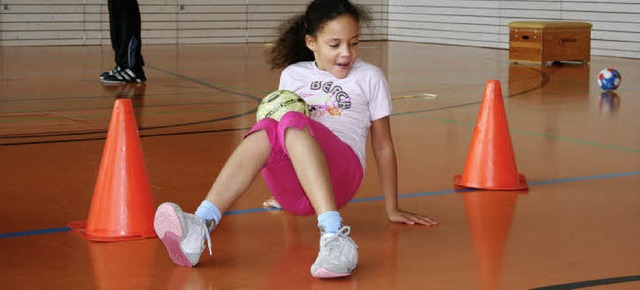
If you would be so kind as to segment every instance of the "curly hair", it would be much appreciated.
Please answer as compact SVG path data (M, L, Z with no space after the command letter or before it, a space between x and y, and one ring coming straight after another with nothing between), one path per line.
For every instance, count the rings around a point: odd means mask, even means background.
M369 10L364 6L353 4L348 0L315 0L308 5L305 13L296 16L281 25L279 37L275 44L268 52L268 63L272 69L281 69L298 62L314 60L314 53L306 46L305 37L307 35L315 37L327 22L343 15L350 15L359 25L362 21L366 23L370 22Z

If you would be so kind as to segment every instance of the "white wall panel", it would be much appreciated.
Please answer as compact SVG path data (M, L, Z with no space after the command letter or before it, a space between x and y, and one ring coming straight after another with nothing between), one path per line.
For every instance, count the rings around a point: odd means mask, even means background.
M141 10L143 43L218 43L241 42L265 42L272 41L277 37L279 24L296 14L304 12L307 1L256 0L138 0ZM0 45L58 45L109 44L109 19L107 5L107 0L0 0ZM373 19L371 27L363 30L363 39L387 39L387 0L355 0L371 9Z
M538 20L555 21L585 21L593 24L592 37L592 54L640 58L640 0L606 0L602 1L574 0L490 0L353 0L371 9L373 21L370 26L363 28L362 35L363 40L391 40L488 47L508 49L508 23L514 21ZM309 1L267 0L138 0L141 8L143 27L143 43L218 43L241 42L271 42L277 37L278 29L282 22L303 11ZM84 45L109 44L109 19L106 0L0 0L0 45Z
M514 21L583 21L592 23L592 54L626 57L640 58L640 0L612 0L598 1L576 0L532 0L528 1L512 0L480 1L402 0L389 0L388 40L393 40L490 47L508 49L508 23ZM478 35L469 35L464 31L478 33Z

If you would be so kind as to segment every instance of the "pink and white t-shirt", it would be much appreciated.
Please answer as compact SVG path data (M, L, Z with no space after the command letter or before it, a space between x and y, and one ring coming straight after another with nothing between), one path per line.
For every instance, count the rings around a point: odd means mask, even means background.
M371 122L390 115L392 106L388 85L383 73L378 67L358 59L353 65L347 77L343 79L339 79L327 72L318 69L313 61L300 62L289 66L282 71L280 80L279 89L293 91L302 97L311 106L311 118L321 123L330 129L338 137L355 151L364 169L365 167L366 142Z

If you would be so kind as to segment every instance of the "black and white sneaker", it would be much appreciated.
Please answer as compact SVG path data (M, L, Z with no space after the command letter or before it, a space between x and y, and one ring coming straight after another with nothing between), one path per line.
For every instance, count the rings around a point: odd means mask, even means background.
M100 76L100 80L104 79L107 76L115 74L119 69L120 71L120 67L116 65L114 68L106 72L103 72Z
M115 84L124 83L142 83L146 81L146 76L145 78L144 72L141 68L135 71L129 68L116 67L115 71L110 74L105 75L101 80L102 82L107 83Z

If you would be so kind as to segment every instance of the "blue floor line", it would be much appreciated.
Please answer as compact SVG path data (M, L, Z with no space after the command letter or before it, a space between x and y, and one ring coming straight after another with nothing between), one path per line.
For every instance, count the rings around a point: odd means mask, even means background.
M19 232L0 234L0 238L4 238L17 237L34 235L45 234L53 233L66 232L72 230L68 227L65 227L61 228L55 228L38 230Z
M581 181L590 180L605 179L640 175L640 171L628 172L587 176L568 178L553 179L528 182L529 186L545 185L550 184L563 183ZM45 234L64 232L70 231L70 227L63 227L61 228L56 228L37 230L18 232L0 234L0 239L6 238ZM450 194L458 191L451 189L449 190L444 190L425 192L402 194L397 195L400 198L404 198L421 197L433 195ZM249 209L235 210L226 212L225 215L235 215L261 212L276 211L280 209L266 208L251 208ZM376 196L372 197L354 198L349 203L354 203L385 200L383 196ZM473 189L465 189L461 191L473 191Z

